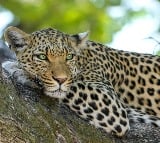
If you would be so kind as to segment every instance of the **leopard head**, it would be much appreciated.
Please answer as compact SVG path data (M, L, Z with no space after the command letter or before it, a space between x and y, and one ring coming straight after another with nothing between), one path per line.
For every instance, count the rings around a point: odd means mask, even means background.
M78 74L79 70L77 64L79 48L80 49L85 46L87 38L87 32L74 35L69 35L61 32L55 29L49 28L34 32L32 34L28 34L21 30L15 27L10 27L6 29L4 36L6 40L13 50L15 51L17 59L21 67L33 78L38 78L42 82L44 89L44 93L49 96L56 98L64 98L66 93L72 82L74 77Z

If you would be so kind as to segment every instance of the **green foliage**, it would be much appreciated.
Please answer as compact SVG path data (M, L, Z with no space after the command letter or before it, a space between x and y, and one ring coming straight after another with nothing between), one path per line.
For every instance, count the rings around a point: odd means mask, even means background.
M118 19L112 18L107 11L108 8L115 6L120 6L122 0L111 0L113 1L105 0L67 0L69 1L63 0L60 1L56 0L1 0L1 5L6 8L12 11L16 17L16 24L19 20L19 24L18 26L28 33L44 28L49 27L53 27L67 33L74 34L78 32L90 31L90 39L102 42L110 42L112 39L113 33L117 32L123 26L126 21L126 17L122 17ZM125 14L129 16L131 13ZM133 16L134 10L132 14Z
M160 51L158 51L157 50L156 55L160 56Z

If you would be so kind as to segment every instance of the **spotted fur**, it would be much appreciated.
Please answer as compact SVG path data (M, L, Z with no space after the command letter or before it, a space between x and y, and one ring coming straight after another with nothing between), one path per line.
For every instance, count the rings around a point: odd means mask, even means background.
M45 94L54 98L58 98L71 109L77 113L81 117L87 120L96 127L104 129L107 133L114 133L118 136L123 136L130 129L129 120L138 120L142 122L150 123L160 127L160 57L152 55L127 52L116 50L95 42L87 40L87 33L82 33L74 35L69 35L61 32L55 29L50 28L37 31L31 34L27 34L15 27L9 27L5 33L5 38L9 44L16 53L19 63L24 70L33 78L38 78L43 85L44 91Z

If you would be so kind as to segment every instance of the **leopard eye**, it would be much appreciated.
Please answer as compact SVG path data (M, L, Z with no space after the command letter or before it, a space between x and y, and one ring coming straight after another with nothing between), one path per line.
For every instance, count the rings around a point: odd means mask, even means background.
M66 60L72 60L74 56L73 54L68 54L66 58Z
M37 58L41 60L47 60L47 56L43 54L39 54L38 56L37 54Z

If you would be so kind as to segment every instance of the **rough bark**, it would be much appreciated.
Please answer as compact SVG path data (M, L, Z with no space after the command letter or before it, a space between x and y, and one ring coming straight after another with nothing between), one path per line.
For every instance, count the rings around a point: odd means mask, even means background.
M45 96L39 89L29 87L18 83L13 77L9 75L5 72L0 72L0 143L156 143L160 142L160 128L156 128L145 124L137 123L131 125L131 129L128 134L124 137L120 139L106 133L102 131L97 129L81 119L61 103L58 102L58 101Z

